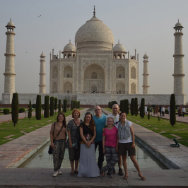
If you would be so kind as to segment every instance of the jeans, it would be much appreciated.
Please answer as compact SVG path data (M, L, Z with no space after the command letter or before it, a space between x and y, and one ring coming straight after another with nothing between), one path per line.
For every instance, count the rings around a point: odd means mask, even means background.
M98 141L100 142L95 142L95 151L97 149L97 145L98 147L99 154L98 159L98 166L100 170L100 172L103 166L104 157L103 150L102 141Z

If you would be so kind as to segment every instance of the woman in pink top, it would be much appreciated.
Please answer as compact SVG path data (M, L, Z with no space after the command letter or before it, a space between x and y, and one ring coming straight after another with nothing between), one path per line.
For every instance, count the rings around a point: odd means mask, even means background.
M101 175L104 176L106 171L108 171L108 174L111 178L115 164L118 160L118 155L116 149L117 151L116 145L117 147L117 135L118 131L116 127L114 125L114 119L112 117L108 117L107 120L107 127L103 129L103 153L104 153L106 157L107 165L102 168L102 170Z

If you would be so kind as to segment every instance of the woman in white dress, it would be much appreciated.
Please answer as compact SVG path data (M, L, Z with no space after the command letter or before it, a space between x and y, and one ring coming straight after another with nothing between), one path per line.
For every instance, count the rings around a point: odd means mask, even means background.
M82 140L81 144L80 153L80 161L78 173L78 177L98 177L99 175L99 169L96 162L95 147L94 140L96 136L96 129L92 116L93 115L89 112L88 111L85 115L83 124L82 122L80 126L80 135Z

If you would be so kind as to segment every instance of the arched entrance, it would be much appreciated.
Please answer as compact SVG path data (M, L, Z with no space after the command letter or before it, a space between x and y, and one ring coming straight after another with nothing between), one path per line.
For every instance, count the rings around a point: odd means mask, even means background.
M105 89L104 75L104 71L103 68L98 65L94 64L91 65L90 65L85 69L84 76L84 93L104 93Z

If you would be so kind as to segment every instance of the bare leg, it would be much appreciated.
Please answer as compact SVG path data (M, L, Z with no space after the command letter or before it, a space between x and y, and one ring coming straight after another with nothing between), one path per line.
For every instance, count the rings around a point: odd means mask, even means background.
M122 156L120 154L119 156L118 165L120 169L122 166Z
M75 170L77 173L78 169L78 160L75 160Z
M145 180L145 178L142 174L139 167L138 163L135 157L135 155L134 155L130 156L130 157L134 165L138 172L138 174L141 179L141 180Z
M74 172L74 161L70 161L71 167L71 174L75 173Z
M126 155L124 155L119 157L122 157L123 161L124 173L125 173L124 178L125 179L129 178L128 177L127 164L126 159Z

